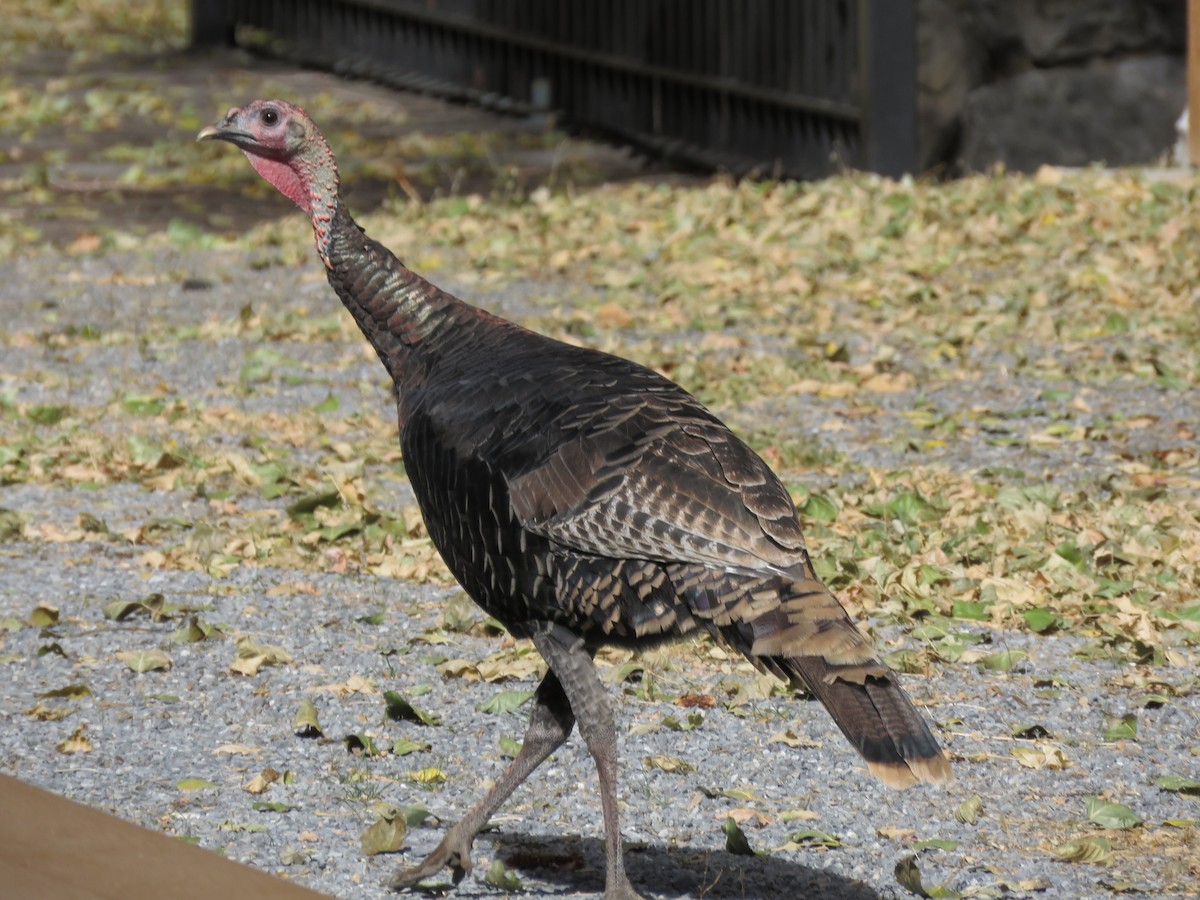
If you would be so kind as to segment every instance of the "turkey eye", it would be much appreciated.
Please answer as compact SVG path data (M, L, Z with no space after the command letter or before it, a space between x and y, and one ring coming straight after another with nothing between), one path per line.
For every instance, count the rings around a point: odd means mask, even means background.
M277 124L279 120L279 116L278 111L272 108L266 108L260 114L260 120L264 125L273 126Z

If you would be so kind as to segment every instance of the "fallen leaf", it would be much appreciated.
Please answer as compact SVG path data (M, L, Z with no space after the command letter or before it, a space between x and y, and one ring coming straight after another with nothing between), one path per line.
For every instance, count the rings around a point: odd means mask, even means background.
M59 620L60 612L58 608L44 602L37 605L30 613L27 620L29 625L39 628L44 628L57 624Z
M411 781L421 784L433 784L445 782L448 779L446 773L437 767L428 767L407 773L407 778Z
M732 816L726 818L723 827L726 837L726 852L736 855L754 856L755 852L750 847L746 835Z
M769 737L768 743L782 743L790 747L817 747L821 746L819 742L805 736L797 735L791 728L787 730L775 733Z
M1200 796L1200 781L1176 775L1165 775L1154 778L1152 783L1165 791L1187 794L1193 796Z
M403 848L407 831L407 824L404 817L398 814L394 814L389 818L381 818L365 830L360 836L360 842L364 855L373 856L381 853L396 852Z
M177 783L177 787L180 791L189 792L201 790L213 789L217 787L216 783L200 778L186 778L181 780Z
M388 718L397 721L409 721L428 726L434 726L440 723L440 716L422 710L414 706L400 693L392 691L385 691L384 695L386 714Z
M87 753L93 750L93 745L90 741L84 734L84 730L82 727L76 729L68 738L56 745L56 750L61 753L69 755L79 753Z
M139 674L151 671L165 670L171 667L172 661L165 653L155 650L138 650L136 651L117 651L116 656L132 671Z
M267 768L251 779L251 781L244 786L244 790L252 794L261 794L267 791L271 785L279 780L280 776L279 772L272 768Z
M977 793L972 795L957 806L953 813L955 819L965 824L975 824L982 809L983 804L981 796Z
M1103 738L1107 741L1130 740L1137 740L1137 716L1133 713L1120 715L1107 715L1104 720L1103 727Z
M515 892L523 890L523 883L517 875L506 867L501 860L495 859L492 863L487 873L482 880L485 885L504 892Z
M1080 862L1098 864L1106 864L1112 861L1111 845L1107 839L1099 836L1086 836L1059 845L1053 849L1054 855L1069 862Z
M674 774L687 774L696 771L695 766L676 757L665 755L652 755L644 758L644 766L649 769L655 769Z
M211 751L215 755L227 754L230 755L260 755L262 751L258 748L242 744L228 743L219 746Z
M534 697L534 691L514 690L505 690L494 695L475 707L481 712L495 714L502 714L514 711Z
M57 721L66 718L76 711L76 707L61 706L51 707L39 701L33 706L23 710L24 714L38 721Z
M1011 748L1010 752L1023 767L1034 769L1046 768L1054 770L1064 769L1070 766L1071 762L1062 750L1056 747L1048 746L1033 747L1020 746Z
M404 756L416 752L430 751L431 746L428 742L414 741L406 739L398 739L393 744L391 748L391 753L396 756Z
M1127 829L1135 827L1143 823L1143 819L1127 806L1117 803L1103 800L1098 797L1092 796L1086 798L1088 819L1108 829Z
M91 690L85 684L79 683L65 686L61 688L44 692L37 695L38 699L80 699L92 694Z
M306 699L300 701L292 724L293 732L296 736L304 738L315 738L323 736L323 731L319 723L316 707L311 701Z

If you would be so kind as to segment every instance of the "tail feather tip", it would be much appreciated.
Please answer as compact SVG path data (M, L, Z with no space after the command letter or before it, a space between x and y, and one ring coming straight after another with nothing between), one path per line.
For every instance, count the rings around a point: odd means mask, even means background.
M904 789L921 782L949 785L954 779L952 769L945 755L939 752L936 756L885 762L867 762L869 771L883 783L895 789Z

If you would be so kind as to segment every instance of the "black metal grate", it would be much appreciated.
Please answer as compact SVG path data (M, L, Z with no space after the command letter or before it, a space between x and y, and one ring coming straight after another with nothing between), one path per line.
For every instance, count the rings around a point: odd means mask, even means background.
M602 130L667 155L740 173L755 169L797 177L818 177L845 165L898 174L915 166L915 0L490 0L193 0L194 39L198 42L232 41L242 25L267 33L290 57L350 74L520 112L555 109L570 123Z

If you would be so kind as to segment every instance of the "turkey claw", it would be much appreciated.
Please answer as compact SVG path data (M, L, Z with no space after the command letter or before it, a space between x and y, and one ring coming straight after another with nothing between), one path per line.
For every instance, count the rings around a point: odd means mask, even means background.
M452 883L457 886L474 866L470 857L471 841L463 841L455 836L452 830L443 840L436 849L415 867L398 871L388 884L392 890L400 890L413 887L422 881L432 877L444 868L450 868Z

